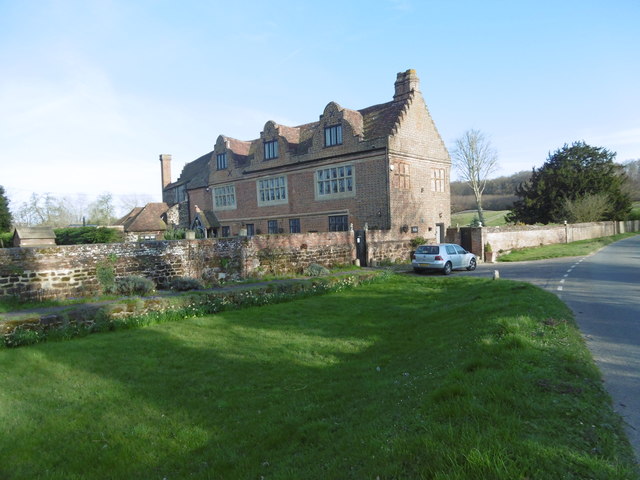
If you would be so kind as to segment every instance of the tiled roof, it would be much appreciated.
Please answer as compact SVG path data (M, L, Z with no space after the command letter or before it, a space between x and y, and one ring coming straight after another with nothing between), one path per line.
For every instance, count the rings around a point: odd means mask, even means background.
M409 100L403 100L401 101L393 101L386 103L372 106L359 111L363 117L364 137L366 140L388 136L392 134L393 130Z
M201 223L202 223L203 227L208 228L215 228L220 227L221 224L213 211L196 211L195 217L199 218ZM195 223L195 218L194 221Z
M186 183L187 190L204 187L208 186L208 170L209 172L208 164L213 155L213 151L208 153L193 161L186 164L183 169L179 178L174 185Z
M291 127L282 125L278 125L279 129L279 134L285 138L289 144L298 144L300 141L300 127Z
M230 149L236 154L244 156L247 156L249 153L252 141L244 141L229 137L223 137L227 140Z
M404 112L413 100L413 90L408 90L401 95L397 94L398 84L396 90L395 100L358 110L352 110L335 105L342 113L343 118L352 126L354 134L359 136L362 141L366 141L390 136L394 134ZM301 155L309 152L313 142L313 138L320 124L319 121L293 127L277 124L279 135L285 138L289 145L289 152L294 155ZM221 135L233 154L232 158L234 167L241 168L249 164L253 157L253 152L262 147L260 138L249 141L244 141ZM205 157L201 158L186 165L178 182L182 181L184 177L193 177L186 188L194 188L198 186L206 186L209 169L205 164L196 164ZM410 74L416 77L414 82L418 82L414 71L410 70L398 76L403 78ZM200 172L191 173L192 168ZM204 156L210 158L212 153Z
M130 212L115 223L115 225L123 225L125 232L163 231L168 227L161 216L169 209L167 203L158 203L149 203L144 207L136 207Z

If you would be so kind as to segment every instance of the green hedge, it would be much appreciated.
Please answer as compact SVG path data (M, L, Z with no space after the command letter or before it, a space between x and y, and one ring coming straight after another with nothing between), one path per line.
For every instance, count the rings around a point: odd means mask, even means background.
M123 233L116 229L100 227L72 227L68 228L59 228L54 230L56 237L56 243L59 245L97 244L98 243L114 243L123 241Z
M11 232L1 232L0 235L0 247L4 248L8 248L13 246L12 242L13 240L13 233Z

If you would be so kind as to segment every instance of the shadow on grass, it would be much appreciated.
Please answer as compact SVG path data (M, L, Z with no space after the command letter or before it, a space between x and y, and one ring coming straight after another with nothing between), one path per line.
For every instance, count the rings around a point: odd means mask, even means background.
M557 463L588 471L583 446L561 433L568 414L587 421L599 412L583 413L574 396L599 387L583 361L572 361L553 336L548 345L518 336L517 316L533 315L533 324L550 336L557 329L570 336L567 321L544 325L543 320L568 314L554 296L524 284L467 279L404 279L328 296L198 318L136 330L93 336L71 342L45 344L27 349L0 352L4 361L2 410L9 441L2 440L0 472L11 478L32 478L49 469L52 478L94 477L133 478L376 478L431 478L437 474L460 478L478 475L493 478L517 478L536 471L552 471ZM561 387L578 381L581 389L568 396ZM465 301L455 306L447 299L463 290ZM529 303L547 301L546 308Z

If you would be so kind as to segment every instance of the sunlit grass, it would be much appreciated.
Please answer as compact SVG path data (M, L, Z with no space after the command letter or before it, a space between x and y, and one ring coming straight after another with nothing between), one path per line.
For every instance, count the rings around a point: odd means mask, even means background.
M82 338L0 351L0 479L146 478L385 479L545 479L568 478L632 479L633 475L630 450L600 382L600 378L567 309L555 296L527 284L470 278L390 276L389 280L330 295Z

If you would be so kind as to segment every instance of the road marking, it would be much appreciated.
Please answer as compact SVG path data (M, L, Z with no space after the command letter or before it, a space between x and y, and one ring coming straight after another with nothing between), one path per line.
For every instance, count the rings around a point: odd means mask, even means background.
M559 286L557 286L557 291L563 291L563 284L565 283L565 279L568 278L573 269L586 259L586 257L584 257L578 261L575 262L567 271L563 276L563 279L559 280Z

